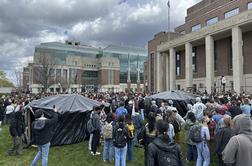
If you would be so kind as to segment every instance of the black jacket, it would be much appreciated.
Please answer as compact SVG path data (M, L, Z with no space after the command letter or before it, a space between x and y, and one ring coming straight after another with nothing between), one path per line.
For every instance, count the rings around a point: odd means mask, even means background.
M156 138L155 139L152 143L150 143L148 147L147 162L147 166L159 166L158 158L158 154L161 150L164 151L168 151L172 146L177 149L178 161L179 165L177 166L183 166L184 164L182 158L181 148L176 144L175 143L171 143L169 138L168 135L161 135Z
M101 126L100 117L98 113L94 111L94 112L92 116L92 122L94 129L94 131L101 131Z
M242 111L239 106L232 106L231 109L230 107L228 111L231 113L231 117L233 118L238 115L243 113L242 112Z
M53 111L51 119L43 119L45 120L40 119L36 119L32 124L32 144L39 145L43 145L50 142L52 138L54 133L54 129L56 124L58 120L58 114L54 112Z
M3 121L4 117L4 115L5 111L4 106L0 105L0 121Z
M10 135L13 137L20 136L24 133L25 129L25 125L24 120L22 113L22 111L17 111L19 112L16 112L14 117L11 121L9 129Z
M232 130L232 129L228 127L223 127L225 128L220 129L216 134L215 152L219 155L221 155L224 149L231 138L233 135L234 137L235 132L234 134L234 130Z

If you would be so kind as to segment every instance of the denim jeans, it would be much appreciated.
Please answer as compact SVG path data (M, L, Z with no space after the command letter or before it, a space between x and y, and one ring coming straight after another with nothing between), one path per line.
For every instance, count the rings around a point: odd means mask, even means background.
M93 135L94 134L90 133L89 142L89 150L91 150L92 143Z
M144 109L140 109L140 113L141 113L142 120L144 120Z
M209 166L210 164L210 154L209 149L207 143L201 142L202 143L198 143L197 146L196 144L198 156L197 159L196 166Z
M113 159L113 155L114 151L113 140L111 139L105 139L104 141L103 156L103 160L107 160L109 159L110 163Z
M133 141L132 140L128 140L127 143L127 150L128 156L128 160L131 161L133 160Z
M42 166L47 166L48 160L49 150L50 146L50 142L48 143L43 145L39 145L38 148L38 152L35 157L31 164L31 166L35 166L37 162L41 157L42 159Z
M121 166L126 166L126 160L127 148L127 144L125 147L121 148L119 148L115 147L115 166L120 166L120 162L121 164Z
M187 144L186 151L186 159L189 161L193 161L191 160L196 161L197 159L197 149L195 145L193 145Z

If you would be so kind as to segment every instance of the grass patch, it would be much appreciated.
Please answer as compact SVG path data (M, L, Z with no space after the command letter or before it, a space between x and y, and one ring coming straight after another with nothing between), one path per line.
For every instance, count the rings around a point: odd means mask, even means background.
M54 166L103 166L114 165L114 163L104 163L102 159L102 155L98 156L91 156L91 155L88 149L88 141L84 141L78 144L52 147L51 146L49 154L49 159L48 164ZM37 148L31 148L23 150L23 154L19 156L9 156L5 153L12 145L12 140L8 130L8 126L2 126L2 130L0 132L0 166L28 166L31 162L35 156L37 152ZM140 148L134 148L134 160L131 162L127 162L127 166L144 166L144 150ZM217 166L217 160L218 159L214 158L210 165L213 166ZM186 145L183 143L181 143L184 157L185 155ZM102 152L104 146L100 146L98 152ZM195 166L195 163L188 163L187 166ZM184 134L185 133L181 132L181 138L184 138ZM41 164L41 160L38 164L40 166Z

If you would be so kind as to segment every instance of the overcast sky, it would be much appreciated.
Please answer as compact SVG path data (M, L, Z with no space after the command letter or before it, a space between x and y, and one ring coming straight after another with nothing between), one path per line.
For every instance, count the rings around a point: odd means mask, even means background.
M167 0L0 0L0 69L5 70L10 78L11 70L25 65L31 60L34 53L34 47L42 42L63 41L67 39L79 41L84 44L94 45L121 44L134 46L147 47L147 43L153 36L156 32L167 30ZM171 12L171 25L172 29L184 23L184 18L186 14L186 9L201 0L170 0Z

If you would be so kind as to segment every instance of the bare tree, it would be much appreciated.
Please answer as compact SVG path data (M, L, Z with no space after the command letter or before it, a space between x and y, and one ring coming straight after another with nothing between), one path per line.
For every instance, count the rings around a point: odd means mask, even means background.
M55 67L55 61L54 57L51 56L47 54L42 54L44 55L38 55L34 56L34 60L35 64L34 69L34 79L35 81L43 86L43 92L46 92L49 87L54 84L55 84L55 71L54 73Z

